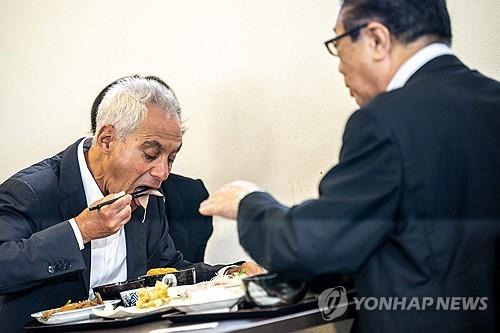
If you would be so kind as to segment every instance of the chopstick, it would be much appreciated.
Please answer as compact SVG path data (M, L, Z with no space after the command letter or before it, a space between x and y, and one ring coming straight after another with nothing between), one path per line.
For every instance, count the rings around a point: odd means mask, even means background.
M89 207L89 211L98 210L104 206L111 204L128 194L125 194L125 195L103 202L91 207ZM131 193L132 198L137 198L143 196L148 195L147 191L152 190L149 188L143 188Z

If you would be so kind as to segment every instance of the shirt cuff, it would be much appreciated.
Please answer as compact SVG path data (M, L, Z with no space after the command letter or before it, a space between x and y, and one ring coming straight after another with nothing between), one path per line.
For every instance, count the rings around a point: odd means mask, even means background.
M216 275L221 276L225 274L227 270L231 268L238 267L237 265L228 265L223 267L217 271Z
M260 187L253 183L248 181L238 180L233 182L229 184L231 184L238 187L239 188L238 199L240 201L246 196L251 193L258 191L263 191Z
M69 221L74 233L79 246L79 249L82 250L84 249L84 244L82 235L80 230L74 218L71 218Z

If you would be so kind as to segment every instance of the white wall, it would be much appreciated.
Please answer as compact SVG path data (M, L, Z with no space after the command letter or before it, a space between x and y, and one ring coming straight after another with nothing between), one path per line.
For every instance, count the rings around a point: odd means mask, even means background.
M0 182L22 168L60 151L89 130L89 108L96 94L108 83L119 77L134 73L159 75L173 87L179 98L189 130L185 136L183 149L174 166L174 172L203 179L210 191L235 178L252 180L269 190L285 203L291 204L316 195L317 184L323 174L337 161L344 124L355 105L336 70L338 61L327 53L322 42L331 37L337 6L337 0L252 0L177 1L65 0L0 0L0 113ZM496 0L449 0L448 4L454 31L454 50L465 63L496 79L500 79L500 33L497 25L500 14L500 2ZM209 245L207 256L208 262L222 262L240 259L245 254L238 244L235 222L216 219L214 236Z

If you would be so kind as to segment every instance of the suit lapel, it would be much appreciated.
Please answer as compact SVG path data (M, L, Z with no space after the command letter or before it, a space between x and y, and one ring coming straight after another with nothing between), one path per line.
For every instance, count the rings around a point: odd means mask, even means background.
M127 280L135 279L139 276L144 274L144 268L147 267L147 258L145 226L142 222L144 212L144 208L137 208L132 214L131 220L125 225L126 248L127 256Z
M85 194L81 178L77 155L77 149L82 138L65 150L61 159L60 170L59 189L66 195L66 199L62 200L59 206L61 215L64 220L68 220L80 214L87 206ZM87 292L89 288L91 260L91 245L89 241L82 252L83 259L87 269L82 272L81 278Z

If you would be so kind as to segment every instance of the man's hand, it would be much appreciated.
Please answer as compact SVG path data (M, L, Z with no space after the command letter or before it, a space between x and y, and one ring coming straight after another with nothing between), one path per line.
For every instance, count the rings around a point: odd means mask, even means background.
M234 181L225 185L220 189L211 195L210 195L208 199L204 201L200 204L199 212L203 215L211 216L215 215L231 219L236 219L238 214L239 203L249 193L259 190L259 187L253 183L245 181Z
M94 206L101 202L113 199L117 197L124 196L113 203L100 208L101 209L90 211L88 208L74 218L80 230L84 243L86 243L91 240L106 237L115 233L125 224L130 220L132 209L130 205L132 199L131 195L125 195L124 191L119 193L111 194L96 202L90 206Z
M246 262L241 265L236 267L233 267L226 270L225 275L231 275L237 273L243 273L249 276L265 273L264 269L259 265L256 264L252 262Z

